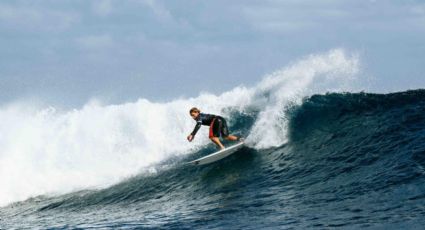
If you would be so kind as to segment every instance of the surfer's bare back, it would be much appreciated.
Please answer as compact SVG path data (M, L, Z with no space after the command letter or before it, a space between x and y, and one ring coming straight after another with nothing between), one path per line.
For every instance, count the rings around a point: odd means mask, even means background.
M229 131L228 129L226 120L222 117L217 115L201 113L199 109L195 107L192 107L189 112L191 117L197 122L195 127L191 134L187 138L189 142L191 142L202 125L210 126L209 133L209 137L211 141L217 145L221 149L225 149L219 138L220 136L227 140L233 141L237 141L241 140L241 138L233 135L229 135Z

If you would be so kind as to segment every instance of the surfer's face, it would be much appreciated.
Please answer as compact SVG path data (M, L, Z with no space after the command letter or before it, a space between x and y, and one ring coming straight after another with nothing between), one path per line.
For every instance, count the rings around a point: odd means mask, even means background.
M194 112L190 113L190 116L194 119L196 119L198 117L199 113L200 112Z

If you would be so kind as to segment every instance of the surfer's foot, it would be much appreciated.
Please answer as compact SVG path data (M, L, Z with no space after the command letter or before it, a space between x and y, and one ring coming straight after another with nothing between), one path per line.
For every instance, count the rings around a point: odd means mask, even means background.
M244 142L246 140L244 138L240 137L238 139L239 142Z

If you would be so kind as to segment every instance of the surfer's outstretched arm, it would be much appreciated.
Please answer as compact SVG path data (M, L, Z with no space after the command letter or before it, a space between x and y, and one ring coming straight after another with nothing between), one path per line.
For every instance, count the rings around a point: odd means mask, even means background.
M190 113L190 115L196 122L196 124L193 131L192 132L187 138L187 139L190 143L194 138L196 134L202 125L202 121L200 117L200 110L195 107L191 109L189 113Z
M197 121L196 125L194 129L191 134L193 136L195 136L198 131L200 128L202 124L202 122L201 121Z
M187 137L188 141L190 141L191 142L194 138L196 134L200 128L202 124L202 122L201 121L197 121L196 125L194 129L191 134Z

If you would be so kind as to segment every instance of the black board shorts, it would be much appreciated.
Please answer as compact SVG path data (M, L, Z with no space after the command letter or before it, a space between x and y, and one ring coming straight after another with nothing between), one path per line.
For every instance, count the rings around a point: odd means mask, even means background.
M215 117L210 126L209 138L210 137L225 137L229 136L229 132L226 120L224 118L220 117Z

